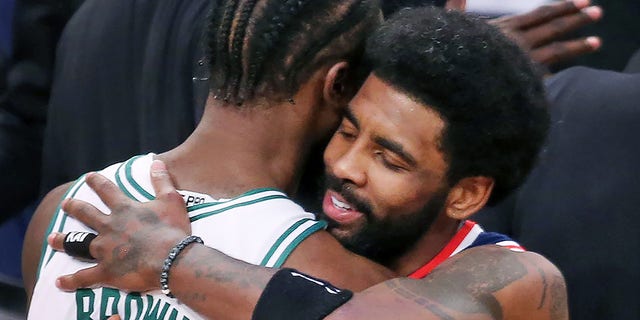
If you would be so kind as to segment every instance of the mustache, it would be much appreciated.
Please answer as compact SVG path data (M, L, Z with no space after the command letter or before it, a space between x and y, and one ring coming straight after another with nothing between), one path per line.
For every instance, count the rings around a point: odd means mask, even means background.
M353 184L344 181L329 173L325 173L325 190L330 189L338 193L350 204L352 209L364 213L366 217L371 217L372 210L372 206L370 202L356 195L353 189Z

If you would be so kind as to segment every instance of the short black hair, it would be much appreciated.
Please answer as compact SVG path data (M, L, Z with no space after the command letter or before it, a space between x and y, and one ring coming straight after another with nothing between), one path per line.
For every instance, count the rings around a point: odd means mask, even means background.
M444 7L446 0L382 0L381 5L382 10L385 17L388 17L403 8L411 7L432 6Z
M375 75L383 81L437 112L445 123L439 146L448 164L447 180L451 187L463 178L474 176L488 176L495 180L494 192L488 204L494 204L522 183L532 168L548 131L549 119L546 99L541 77L537 72L530 58L496 28L474 17L457 12L431 7L402 9L382 25L368 40L365 55Z
M253 99L257 95L274 99L289 99L320 67L343 60L357 61L362 54L366 37L380 24L381 16L378 0L229 0L220 2L210 16L208 31L209 64L211 69L211 90L215 97L239 105L244 101Z

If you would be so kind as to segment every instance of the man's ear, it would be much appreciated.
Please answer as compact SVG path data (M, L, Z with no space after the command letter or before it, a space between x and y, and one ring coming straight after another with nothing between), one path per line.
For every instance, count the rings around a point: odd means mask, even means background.
M326 74L323 91L324 98L328 103L342 107L348 102L351 97L349 83L349 73L351 71L347 62L343 61L333 65Z
M450 191L446 203L445 212L448 217L458 220L464 220L478 211L485 206L490 197L494 184L493 178L481 176L462 178Z
M455 10L464 11L466 10L466 0L447 0L445 7L447 9L451 9Z

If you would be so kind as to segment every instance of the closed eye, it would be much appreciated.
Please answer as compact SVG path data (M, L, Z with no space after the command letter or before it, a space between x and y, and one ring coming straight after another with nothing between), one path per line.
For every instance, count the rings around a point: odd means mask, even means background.
M376 157L382 164L386 168L395 172L407 171L407 169L400 165L399 165L392 160L386 155L384 151L380 150L375 152Z
M352 133L345 130L340 130L340 129L336 132L344 138L348 140L352 140L356 138L356 135Z

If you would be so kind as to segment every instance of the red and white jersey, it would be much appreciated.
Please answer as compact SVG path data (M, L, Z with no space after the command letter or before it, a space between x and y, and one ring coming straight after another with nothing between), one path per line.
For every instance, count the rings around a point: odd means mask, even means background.
M461 223L460 227L456 234L442 250L432 259L423 266L409 275L410 278L419 279L426 277L429 273L444 261L450 257L464 250L479 246L491 244L507 248L513 251L522 252L526 250L516 242L507 236L499 233L489 232L485 232L481 226L472 221L467 220Z

